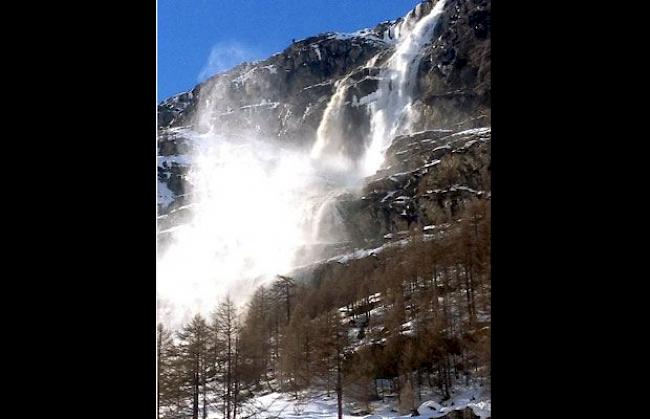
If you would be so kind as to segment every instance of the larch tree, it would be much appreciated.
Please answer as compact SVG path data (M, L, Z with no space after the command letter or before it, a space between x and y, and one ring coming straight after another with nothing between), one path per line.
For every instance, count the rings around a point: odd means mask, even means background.
M219 347L221 348L221 352L218 356L218 363L222 366L223 386L223 407L224 417L228 419L236 417L237 397L238 396L239 384L237 380L238 371L238 360L239 326L237 309L230 297L226 297L217 308L213 317L212 329Z
M199 396L203 395L202 406L203 404L203 417L207 416L206 383L206 374L207 366L206 357L208 352L209 332L208 324L200 314L196 314L193 319L178 332L179 348L182 361L182 367L185 373L185 377L190 388L191 397L192 415L192 419L198 419L201 401Z

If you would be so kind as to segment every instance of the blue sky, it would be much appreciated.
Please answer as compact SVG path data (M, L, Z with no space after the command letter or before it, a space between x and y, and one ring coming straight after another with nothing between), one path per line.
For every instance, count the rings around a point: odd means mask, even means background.
M192 89L202 78L227 69L241 62L265 58L288 47L293 39L300 39L326 31L350 32L403 16L421 0L158 0L158 101L177 93Z

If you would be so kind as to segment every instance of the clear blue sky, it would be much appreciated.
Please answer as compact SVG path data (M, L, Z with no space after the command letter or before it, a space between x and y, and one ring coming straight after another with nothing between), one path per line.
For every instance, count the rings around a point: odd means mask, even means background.
M265 58L288 47L293 39L300 39L326 31L350 32L403 16L421 0L158 0L158 101L177 93L192 89L202 78L227 69L241 62Z

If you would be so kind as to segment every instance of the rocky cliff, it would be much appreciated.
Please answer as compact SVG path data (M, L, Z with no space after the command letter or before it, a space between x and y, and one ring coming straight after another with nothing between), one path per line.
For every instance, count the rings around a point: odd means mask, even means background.
M347 332L347 362L352 366L361 352L375 368L373 377L395 378L383 394L390 398L397 396L407 343L418 380L423 369L427 373L429 386L444 395L439 402L423 403L413 417L489 418L491 303L490 237L491 163L490 0L424 0L404 17L352 33L326 33L296 41L283 51L261 61L242 64L158 104L158 231L159 257L157 284L159 316L180 317L210 309L226 294L240 303L253 301L252 294L262 284L277 293L278 275L286 288L286 336L297 337L310 321L334 311ZM449 398L455 384L470 386L470 377L481 402L469 397L461 406ZM280 317L274 316L276 334Z
M340 107L336 114L344 148L348 154L359 154L366 144L371 123L370 108L379 91L380 74L394 50L401 31L414 25L431 11L436 2L424 1L402 18L349 34L325 33L295 42L283 51L259 62L242 64L225 73L219 74L198 85L192 91L175 95L158 105L158 162L160 239L164 243L165 231L189 218L192 199L187 174L192 165L190 157L198 144L186 134L189 129L200 132L210 126L234 135L253 133L308 150L314 145L328 105L336 94L340 95ZM414 78L414 116L410 132L393 138L381 170L366 179L361 192L341 195L335 204L354 246L368 246L404 235L414 229L431 229L451 221L467 200L490 199L490 4L490 0L447 0L437 25L428 42L422 47Z

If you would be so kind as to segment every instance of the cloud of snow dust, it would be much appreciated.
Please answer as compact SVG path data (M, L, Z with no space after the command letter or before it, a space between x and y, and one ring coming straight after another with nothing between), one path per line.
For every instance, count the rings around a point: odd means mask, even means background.
M319 209L326 204L325 189L336 189L301 152L280 147L270 142L254 138L235 139L208 133L195 135L194 141L200 146L194 157L190 179L194 196L192 208L193 218L190 223L174 229L172 245L159 257L158 266L157 288L159 299L167 301L159 309L166 308L178 315L177 320L184 321L195 312L207 314L214 308L218 300L228 294L237 302L244 302L257 285L289 271L294 265L298 251L319 241Z
M222 118L246 108L282 105L260 97L259 104L228 103L230 79L218 78L201 90L194 127L183 133L194 144L189 175L192 219L188 223L174 226L170 245L158 255L157 272L158 320L175 327L198 312L207 316L227 294L238 304L244 304L259 285L286 274L299 265L316 261L323 256L322 250L329 244L346 241L345 230L335 202L338 194L357 187L365 176L374 173L383 162L384 154L394 135L408 128L410 118L411 94L422 47L431 37L445 2L441 0L429 13L418 21L405 20L400 26L393 53L381 70L376 101L369 106L371 130L364 155L353 157L362 160L351 163L338 119L345 110L348 79L341 80L323 116L316 140L306 139L304 144L313 144L312 151L283 144L275 138L265 137L254 113L250 113L245 127L225 125ZM216 44L201 75L201 79L250 58L254 52L236 43ZM259 69L245 69L238 82L244 84L254 80ZM368 62L367 67L375 66L376 57Z
M197 78L197 82L202 82L214 75L228 70L243 62L255 60L259 57L259 53L252 48L237 41L225 41L214 44L210 52L206 63L200 72Z
M217 83L200 101L195 130L187 129L182 134L194 144L189 175L192 219L188 223L173 227L171 244L158 254L157 273L158 320L175 327L188 320L196 313L208 315L227 294L238 304L244 304L258 286L288 273L296 266L315 261L324 245L345 240L336 208L333 201L337 195L351 187L355 181L348 173L324 166L309 158L308 151L287 145L252 130L226 131L214 116L213 103L223 102L222 86Z

